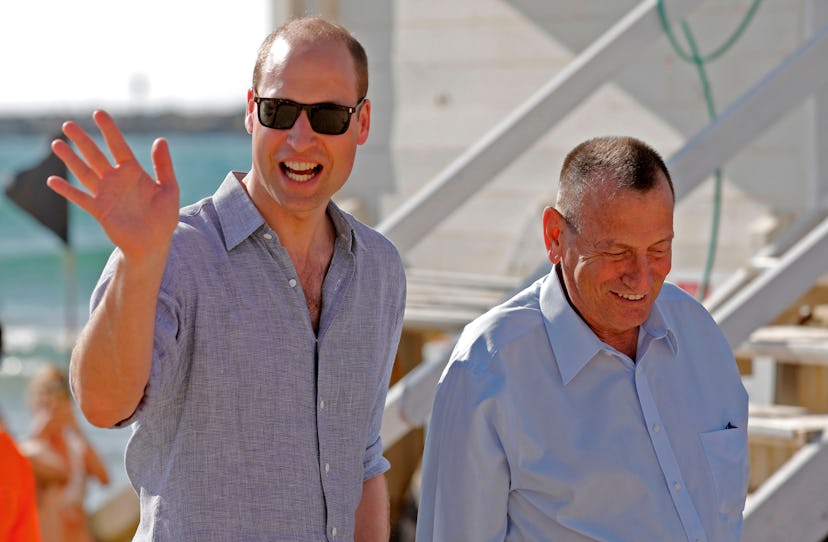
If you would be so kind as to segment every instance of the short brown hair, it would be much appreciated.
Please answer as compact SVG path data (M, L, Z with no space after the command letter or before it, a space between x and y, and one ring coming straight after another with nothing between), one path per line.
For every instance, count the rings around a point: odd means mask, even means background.
M300 41L333 41L342 43L347 47L353 59L356 74L358 99L362 99L367 95L368 87L368 64L367 55L361 43L345 28L318 17L305 17L291 20L270 33L260 45L256 62L253 73L252 87L255 93L263 76L263 71L273 44L277 39L282 38L289 42Z
M660 172L665 176L672 194L675 198L674 187L668 170L661 156L647 144L633 137L605 136L588 140L575 147L565 158L560 175L556 207L572 227L580 230L579 209L587 188L599 182L613 182L615 190L635 190L643 192L649 191L657 186Z

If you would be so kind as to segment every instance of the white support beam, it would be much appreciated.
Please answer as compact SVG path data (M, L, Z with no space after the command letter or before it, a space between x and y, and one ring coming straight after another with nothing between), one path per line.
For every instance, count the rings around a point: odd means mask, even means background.
M783 231L772 243L761 249L750 261L749 265L733 273L721 287L714 291L712 295L704 300L704 304L708 311L714 313L753 279L762 271L779 263L779 257L792 247L811 231L828 216L828 207L814 209L809 212Z
M490 181L585 99L607 82L626 65L636 59L642 50L648 48L651 42L665 35L657 10L658 0L645 0L589 46L567 66L503 121L450 164L431 181L379 224L377 229L391 239L403 255L413 247L430 231L483 186ZM670 0L667 7L671 20L680 20L701 4L701 0Z
M828 458L828 435L824 432L822 438L818 441L807 444L754 492L749 498L745 508L743 538L744 542L777 542L781 541L812 542L822 542L828 532Z
M777 265L760 273L757 277L714 312L713 316L723 331L732 348L736 349L746 340L755 329L770 322L794 300L805 293L828 269L828 219L825 219L798 243L781 256Z
M437 384L448 360L455 341L452 341L451 346L441 350L438 354L420 364L388 390L380 437L386 449L403 437L411 430L423 426L430 415Z

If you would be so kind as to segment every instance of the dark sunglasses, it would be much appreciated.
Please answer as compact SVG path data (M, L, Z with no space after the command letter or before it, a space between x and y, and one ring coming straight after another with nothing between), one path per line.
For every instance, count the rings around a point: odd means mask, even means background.
M327 135L339 135L347 132L352 114L357 111L364 102L365 98L360 99L356 106L351 107L330 103L304 104L284 99L254 96L253 100L257 104L259 123L266 127L283 130L290 129L294 124L303 110L307 113L311 127L317 133Z

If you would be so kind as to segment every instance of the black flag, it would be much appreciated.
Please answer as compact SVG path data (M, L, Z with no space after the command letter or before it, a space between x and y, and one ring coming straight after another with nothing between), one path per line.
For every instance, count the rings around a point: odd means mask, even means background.
M30 214L42 224L60 237L64 244L68 245L68 203L64 198L51 190L46 184L46 180L51 174L67 178L67 169L64 163L50 151L46 157L34 167L18 172L5 188L5 193L9 199ZM63 136L58 137L65 140Z

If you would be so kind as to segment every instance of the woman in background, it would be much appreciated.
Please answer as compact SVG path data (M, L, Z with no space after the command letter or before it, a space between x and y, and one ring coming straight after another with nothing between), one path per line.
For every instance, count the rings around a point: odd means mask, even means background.
M20 444L21 451L31 460L37 487L37 503L41 534L45 542L59 542L66 541L91 542L92 538L88 528L84 504L87 477L93 477L103 484L107 484L109 480L105 465L79 428L75 415L66 375L61 369L48 365L32 379L29 389L30 406L33 414L32 429L30 436Z

